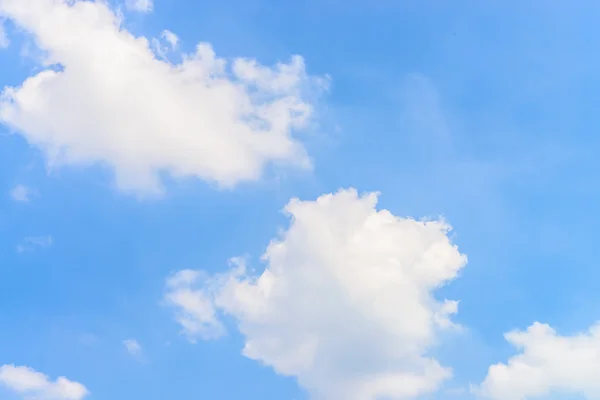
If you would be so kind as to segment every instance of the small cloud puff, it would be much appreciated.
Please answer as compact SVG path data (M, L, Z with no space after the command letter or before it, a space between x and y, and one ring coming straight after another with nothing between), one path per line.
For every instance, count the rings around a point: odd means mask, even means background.
M0 19L0 49L8 47L10 44L10 40L9 40L4 27L4 21Z
M170 45L173 50L177 47L179 40L178 36L172 32L168 30L164 30L161 35L161 37L167 41Z
M127 9L131 11L133 11L145 13L149 13L153 11L154 3L153 5L153 0L126 0L125 4Z
M23 239L17 247L17 252L21 253L30 252L40 248L45 248L49 247L53 244L53 240L52 236L31 236Z
M16 186L10 191L10 195L13 200L18 202L27 203L31 201L31 197L34 193L33 190L24 185L20 184Z
M141 355L142 349L142 348L138 341L134 339L128 339L123 341L123 343L125 347L129 354L133 356L137 356Z

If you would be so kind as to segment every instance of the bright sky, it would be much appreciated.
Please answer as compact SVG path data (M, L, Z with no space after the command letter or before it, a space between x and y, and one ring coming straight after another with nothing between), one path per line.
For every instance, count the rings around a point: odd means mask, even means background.
M225 0L211 2L155 0L0 0L0 281L0 398L4 400L256 399L265 400L469 400L600 399L600 271L597 254L599 141L600 114L595 110L600 84L599 4L588 2L489 1Z

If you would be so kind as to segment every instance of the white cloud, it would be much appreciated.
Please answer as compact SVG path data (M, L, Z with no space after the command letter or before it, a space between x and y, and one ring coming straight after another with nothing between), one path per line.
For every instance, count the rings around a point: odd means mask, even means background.
M593 325L588 332L569 336L560 336L548 324L534 323L525 331L514 331L505 335L506 340L521 351L518 355L511 357L506 364L499 363L490 367L483 383L473 391L481 397L498 400L525 400L542 398L554 394L559 394L569 398L573 396L583 396L587 399L600 399L600 382L598 375L600 368L600 324Z
M154 7L153 0L126 0L126 7L130 10L139 12L148 13L152 12Z
M161 35L161 37L167 41L170 45L173 50L177 47L179 40L178 36L172 32L168 30L164 30Z
M218 319L217 311L210 297L204 293L203 289L195 289L193 286L201 281L201 278L207 278L207 276L199 271L185 270L179 272L167 280L167 293L165 297L166 302L176 307L177 309L176 319L183 329L183 333L193 342L197 336L203 339L216 338L224 334L224 328Z
M168 30L164 30L161 34L161 39L167 43L166 45L160 40L156 38L152 38L151 42L151 46L154 52L158 58L164 60L168 60L168 52L176 50L179 42L179 37L172 32Z
M9 365L4 365L0 367L0 384L17 394L23 395L25 399L46 400L80 400L86 397L89 393L85 386L77 382L70 381L64 377L60 377L54 381L50 381L49 377L28 367Z
M19 202L29 202L31 199L31 195L33 194L32 190L27 187L27 186L20 184L16 186L10 191L10 195L13 200Z
M248 272L242 260L237 259L231 272L211 277L197 271L180 271L168 281L167 298L178 310L178 319L187 335L214 338L224 331L216 312L222 312L234 318L245 339L244 355L271 367L280 374L292 376L317 399L373 400L381 398L398 399L412 398L436 390L443 381L451 376L451 371L428 356L428 351L435 345L440 331L454 326L448 317L458 310L454 301L436 301L434 291L454 278L467 261L447 237L450 228L444 221L422 221L397 217L386 210L377 210L377 193L360 196L352 189L321 196L315 201L291 200L285 209L292 220L288 230L270 243L263 257L267 265L265 271L258 275Z
M216 56L210 44L200 43L193 54L183 54L183 62L175 64L160 58L151 49L151 41L143 37L135 37L121 25L120 17L104 1L56 0L0 0L0 14L33 36L47 56L47 69L29 78L19 87L6 89L0 99L0 120L45 152L50 166L103 164L113 169L120 188L143 194L153 194L161 191L161 174L166 173L175 178L195 177L229 188L240 182L259 179L268 164L275 163L310 168L311 163L304 147L292 133L306 128L313 111L310 101L325 85L326 80L307 76L302 57L296 56L289 62L267 67L249 59L236 58L229 62Z
M129 353L130 355L134 356L138 356L142 353L142 348L140 344L134 339L128 339L123 341L123 343L126 349Z
M22 253L26 252L33 251L39 248L45 248L50 247L53 243L53 238L50 236L31 236L24 238L21 242L17 247L17 252Z

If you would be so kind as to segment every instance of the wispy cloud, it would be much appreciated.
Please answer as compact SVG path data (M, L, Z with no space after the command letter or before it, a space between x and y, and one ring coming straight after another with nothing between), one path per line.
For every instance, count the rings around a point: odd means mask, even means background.
M128 10L139 12L145 13L149 13L153 11L153 0L126 0L125 4Z
M31 197L34 193L34 191L26 186L21 184L20 184L16 186L10 191L10 195L13 200L19 202L27 203L31 201Z
M0 19L0 49L8 47L10 45L10 41L7 36L4 25L4 21Z
M23 239L17 247L17 252L21 253L30 252L40 248L46 248L52 246L53 242L52 236L31 236Z
M140 356L142 352L142 348L138 341L134 339L128 339L123 341L123 343L129 354L135 357L139 357Z
M179 40L178 36L172 32L168 30L164 30L161 35L161 37L167 41L171 46L172 49L175 49L177 47Z

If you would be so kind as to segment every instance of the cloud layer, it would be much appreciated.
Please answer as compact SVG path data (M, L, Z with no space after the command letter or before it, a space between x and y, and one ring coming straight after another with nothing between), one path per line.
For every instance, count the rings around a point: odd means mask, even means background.
M454 278L467 261L447 237L450 228L444 221L420 221L397 217L386 210L377 210L377 193L361 195L352 189L321 196L315 201L292 200L285 209L292 220L288 230L270 243L263 257L267 265L265 271L258 275L248 272L242 260L234 260L234 268L227 274L210 277L196 271L181 271L169 279L167 298L177 309L178 319L188 336L213 337L224 331L217 317L220 311L234 317L245 340L244 355L274 368L277 373L295 377L316 399L368 400L378 398L403 399L434 391L452 372L427 355L440 331L454 326L448 317L458 310L455 301L436 301L435 290Z
M25 399L48 400L80 400L86 397L89 393L87 389L80 383L71 381L64 377L60 377L54 381L50 381L49 377L28 367L9 365L4 365L0 367L0 384L17 394L22 395Z
M294 138L293 133L306 127L314 109L310 101L325 86L325 80L307 76L303 58L294 55L290 62L267 67L251 59L237 58L229 61L216 56L210 44L200 43L192 54L181 54L183 61L174 64L152 51L152 40L134 36L122 26L120 16L102 1L33 0L0 0L0 18L7 18L32 36L45 55L43 71L26 79L20 87L6 88L0 99L0 121L26 137L29 142L43 150L50 166L102 164L113 168L119 187L144 194L160 192L162 173L175 178L196 177L228 188L242 181L259 179L268 163L276 162L310 168L311 163L302 144ZM171 35L165 39L172 42L175 36Z

